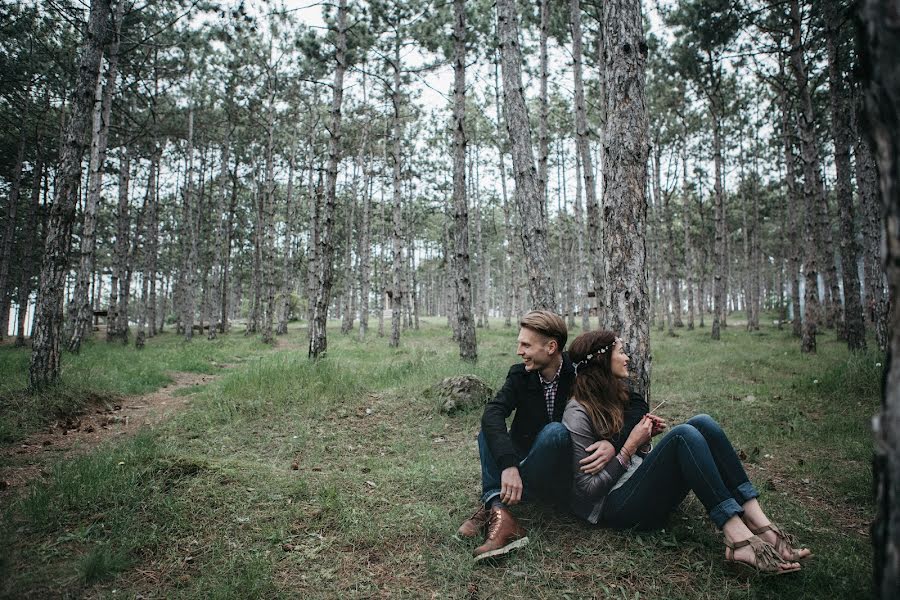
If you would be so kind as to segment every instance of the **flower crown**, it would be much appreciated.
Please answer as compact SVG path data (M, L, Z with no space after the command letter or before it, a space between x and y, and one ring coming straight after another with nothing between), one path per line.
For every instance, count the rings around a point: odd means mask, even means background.
M577 376L579 366L585 365L591 361L595 356L600 356L605 354L609 350L618 342L620 341L618 337L614 341L601 348L590 353L586 355L585 359L581 360L574 364L575 374Z

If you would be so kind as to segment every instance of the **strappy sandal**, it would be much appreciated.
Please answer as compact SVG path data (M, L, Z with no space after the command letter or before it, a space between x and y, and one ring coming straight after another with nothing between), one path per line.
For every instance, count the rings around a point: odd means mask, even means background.
M770 531L774 533L777 539L774 547L779 556L783 558L786 551L790 552L790 557L786 560L793 562L808 560L813 557L812 551L806 555L801 556L799 551L794 548L800 545L795 536L785 532L774 523L769 524L755 529L751 527L749 528L752 533L757 536Z
M775 550L775 548L755 535L745 540L732 543L725 539L726 549L725 563L752 570L757 574L768 576L782 575L799 571L799 567L795 569L783 569L779 567L787 563ZM749 545L755 554L755 564L734 558L736 550ZM727 550L731 550L729 558Z

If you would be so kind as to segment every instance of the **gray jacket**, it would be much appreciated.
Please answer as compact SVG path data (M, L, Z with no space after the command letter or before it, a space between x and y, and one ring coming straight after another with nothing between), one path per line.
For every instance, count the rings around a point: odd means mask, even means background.
M599 473L591 475L580 471L580 460L589 455L585 449L600 438L594 430L588 415L582 406L574 399L570 399L566 405L562 422L569 431L572 444L572 460L573 486L571 496L571 507L575 514L593 524L598 523L606 496L636 470L642 462L641 457L635 456L628 468L624 467L617 458L613 457ZM644 400L637 396L642 403Z

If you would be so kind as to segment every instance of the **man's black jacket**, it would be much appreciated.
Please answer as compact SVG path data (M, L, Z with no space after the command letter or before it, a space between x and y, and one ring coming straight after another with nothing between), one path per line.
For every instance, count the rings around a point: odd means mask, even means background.
M527 372L520 362L509 369L505 383L495 396L486 406L481 423L488 447L497 464L501 470L517 465L530 449L541 429L549 424L543 388L537 371ZM562 369L554 407L553 421L560 422L569 397L574 379L574 369L568 354L564 352ZM508 432L506 425L506 419L515 410L515 416Z

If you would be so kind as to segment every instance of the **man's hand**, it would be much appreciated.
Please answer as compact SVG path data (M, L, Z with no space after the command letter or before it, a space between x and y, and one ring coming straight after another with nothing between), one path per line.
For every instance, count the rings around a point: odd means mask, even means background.
M523 488L523 485L518 468L514 466L503 470L501 474L501 487L500 500L508 506L516 505L521 500Z
M585 450L592 453L579 461L581 471L592 475L600 472L615 455L615 450L612 444L605 440L600 440L588 446Z

